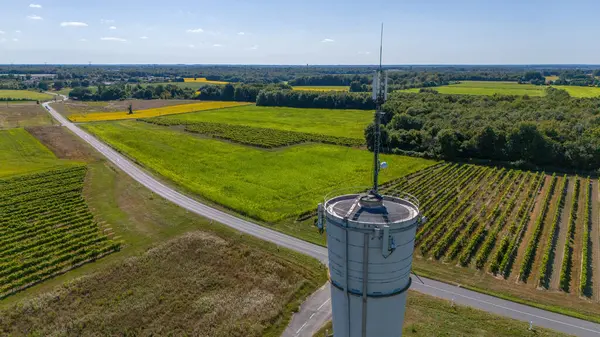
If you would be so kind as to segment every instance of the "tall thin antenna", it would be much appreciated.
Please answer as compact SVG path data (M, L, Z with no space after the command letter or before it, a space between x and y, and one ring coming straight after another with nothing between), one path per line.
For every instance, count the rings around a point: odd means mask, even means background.
M379 68L374 75L373 86L373 99L376 105L375 120L375 129L374 152L374 166L373 187L370 193L381 200L381 198L378 193L378 177L381 164L379 158L381 131L381 115L383 114L382 105L384 104L387 97L387 77L382 68L383 29L383 22L381 28L380 51L380 61Z
M383 23L382 21L381 28L380 46L380 56L379 71L382 71L382 52L383 38L383 34L384 28Z

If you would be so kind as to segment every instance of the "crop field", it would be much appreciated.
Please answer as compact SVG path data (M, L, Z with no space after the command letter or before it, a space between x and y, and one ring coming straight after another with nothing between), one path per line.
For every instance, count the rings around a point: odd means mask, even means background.
M20 290L119 249L121 243L112 241L94 221L81 194L86 169L83 165L71 168L55 170L0 180L0 260L0 299Z
M591 87L571 86L552 86L558 89L563 89L567 91L572 97L584 98L595 97L600 96L600 87Z
M230 82L222 81L218 81L208 80L205 78L184 78L184 83L194 83L207 84L224 85L229 83Z
M0 101L8 99L20 100L41 101L45 101L53 99L53 96L48 94L37 92L25 90L0 90Z
M481 81L463 81L458 84L454 84L446 86L435 87L429 88L437 91L442 94L459 94L482 95L492 95L496 94L507 95L519 95L540 96L544 96L546 87L529 84L519 84L516 82L503 82ZM407 89L404 91L415 92L419 92L420 88L415 88L411 89Z
M184 130L188 132L196 133L211 137L228 140L238 143L265 148L273 148L309 142L360 147L364 145L364 141L356 138L349 138L281 130L219 123L201 122L190 122L183 124L178 120L166 118L152 118L140 120L142 121L158 125L169 126L184 126Z
M84 127L114 147L157 173L207 199L256 219L273 222L313 209L322 197L333 189L348 186L369 185L372 155L367 151L353 148L320 144L308 144L273 150L265 150L211 139L199 138L184 132L146 123L131 121L127 122L86 124ZM435 163L429 160L399 156L383 156L390 168L382 173L383 181L421 169Z
M161 85L165 86L167 85L171 85L184 89L188 88L193 90L198 91L200 87L210 83L202 82L151 82L149 83L141 83L139 84L143 87L151 86L155 87Z
M93 101L89 102L75 101L71 100L52 105L54 108L65 117L72 115L85 115L93 113L116 112L122 112L128 110L129 105L131 105L134 111L141 110L145 110L186 104L199 103L195 100L159 100L149 100L129 99L131 100L105 101L95 102Z
M133 109L133 114L129 114L129 111L102 112L95 113L73 114L68 117L72 122L80 122L103 121L153 117L167 115L187 113L206 110L219 109L244 105L248 105L250 103L240 102L231 102L209 101L204 102L176 105L144 110L137 110Z
M18 128L0 131L0 177L4 177L12 175L23 174L74 165L73 162L59 159L36 139L23 129Z
M221 123L233 125L242 125L255 127L341 137L354 138L364 141L364 128L373 121L373 112L361 110L339 110L276 107L264 107L252 105L238 107L194 113L168 117L171 121L178 120L182 124L200 122Z
M462 81L461 83L444 86L434 87L430 88L442 94L458 94L481 95L492 95L496 94L507 95L545 96L546 86L540 86L529 84L519 84L516 82L478 81ZM600 96L600 88L596 87L562 86L553 86L554 88L566 90L572 97L583 98ZM403 91L414 92L418 93L420 89L416 88L403 90Z
M559 79L559 76L553 75L551 76L545 76L546 83L551 82L555 81Z
M349 91L349 86L293 86L293 90L306 91Z
M488 283L488 287L519 297L525 292L535 301L551 305L557 303L570 309L593 316L600 312L597 307L600 277L596 267L600 262L600 251L597 246L598 230L598 182L585 177L549 175L541 173L459 164L444 164L427 168L385 186L381 193L392 195L398 191L408 192L420 198L420 206L427 220L418 230L415 242L416 266L428 273L434 269L455 271L440 277L449 281L470 283L464 279L448 280L448 274L478 275L475 287ZM581 296L593 300L595 307L586 301L580 301ZM490 277L485 283L479 278ZM465 268L476 273L464 272Z
M0 102L0 129L5 129L19 127L23 127L47 125L52 125L54 122L52 118L44 108L34 102L12 102L5 104L9 102Z

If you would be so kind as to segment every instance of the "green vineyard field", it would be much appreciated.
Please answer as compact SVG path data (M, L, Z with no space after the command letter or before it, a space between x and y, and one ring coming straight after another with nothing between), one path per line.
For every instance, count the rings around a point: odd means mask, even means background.
M86 166L78 166L69 168L53 170L0 180L0 299L56 275L120 249L120 243L110 238L110 229L101 227L93 218L81 194L86 172Z

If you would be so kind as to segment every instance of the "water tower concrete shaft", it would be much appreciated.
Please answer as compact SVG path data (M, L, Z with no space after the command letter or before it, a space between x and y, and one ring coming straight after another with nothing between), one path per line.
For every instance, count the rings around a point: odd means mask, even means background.
M402 198L369 194L352 194L335 197L326 201L320 209L327 225L327 232L334 333L336 337L401 337L405 310L407 291L411 284L410 276L416 229L420 220L419 208L417 200L407 196Z

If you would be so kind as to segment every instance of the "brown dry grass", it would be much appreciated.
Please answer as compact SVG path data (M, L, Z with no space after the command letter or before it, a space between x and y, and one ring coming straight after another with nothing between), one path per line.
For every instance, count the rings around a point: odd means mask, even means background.
M142 335L245 336L276 335L288 317L290 303L301 293L312 290L319 285L322 275L292 260L231 237L197 231L188 233L150 250L142 256L131 258L89 276L75 280L39 297L13 305L0 311L0 335L67 335L86 336L131 334Z
M43 107L34 103L12 103L0 102L0 129L5 129L9 128L33 126L46 125L53 125L55 122L45 110Z
M50 149L58 158L63 159L87 161L91 161L99 158L100 155L89 146L78 138L63 126L37 126L25 128L27 131L39 140L42 144Z

